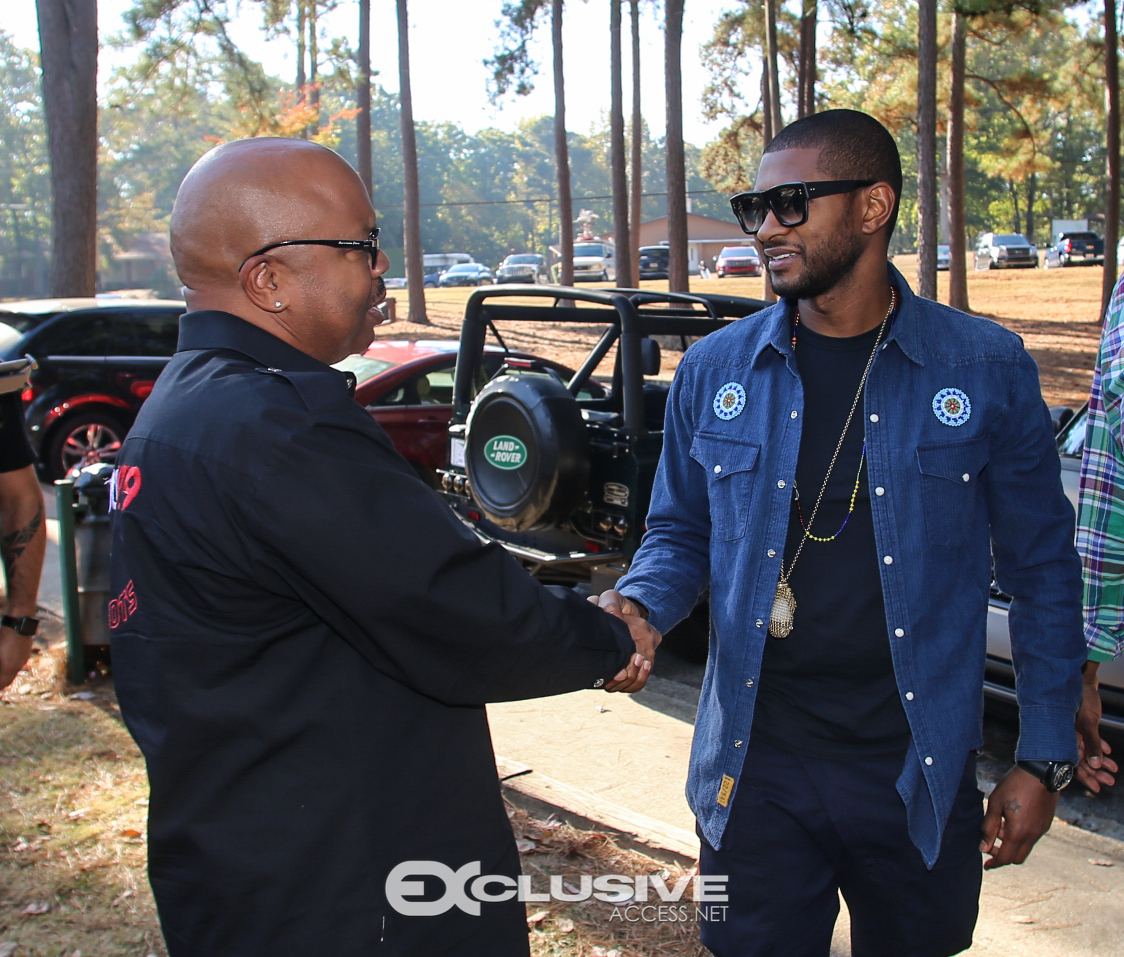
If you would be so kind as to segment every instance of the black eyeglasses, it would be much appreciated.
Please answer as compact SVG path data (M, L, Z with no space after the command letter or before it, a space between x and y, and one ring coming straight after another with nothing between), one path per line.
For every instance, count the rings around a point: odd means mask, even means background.
M785 227L796 227L804 224L808 220L810 200L818 197L849 192L872 185L877 181L865 180L838 180L833 181L799 182L781 184L760 192L752 191L740 193L732 197L730 201L734 213L743 231L750 235L756 235L771 209L779 224Z
M372 268L374 268L379 250L378 238L381 230L376 227L370 231L368 240L295 240L278 242L267 245L252 253L243 260L239 267L239 273L249 260L270 250L282 247L302 245L316 245L333 247L345 249L363 249L369 253Z

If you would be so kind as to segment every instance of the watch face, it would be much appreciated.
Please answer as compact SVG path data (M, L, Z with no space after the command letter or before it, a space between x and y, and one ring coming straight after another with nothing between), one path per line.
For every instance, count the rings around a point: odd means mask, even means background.
M1050 790L1055 791L1060 791L1070 784L1075 772L1075 765L1068 763L1057 763L1051 766L1050 783Z

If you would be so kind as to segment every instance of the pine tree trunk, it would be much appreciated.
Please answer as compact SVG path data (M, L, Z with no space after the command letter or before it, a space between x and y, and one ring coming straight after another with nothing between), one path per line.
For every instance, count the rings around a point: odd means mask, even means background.
M643 182L642 148L643 144L643 121L641 111L639 0L630 0L632 47L632 108L630 150L630 237L631 243L630 258L638 271L638 257Z
M626 288L635 287L634 274L637 264L632 260L629 215L629 200L627 180L627 166L623 106L623 78L622 23L621 0L610 0L611 12L610 32L611 48L611 109L610 122L612 186L614 221L614 240L616 251L616 285Z
M369 195L373 197L371 140L370 91L370 0L359 0L359 34L357 100L358 113L356 119L357 153L357 165L359 174Z
M571 286L574 280L573 261L574 227L570 173L565 118L565 95L563 69L563 38L562 34L563 0L552 0L552 26L553 72L555 99L554 138L557 182L558 186L560 241L560 281L562 285Z
M937 65L936 0L919 0L917 145L918 165L918 292L922 297L936 299L936 256L938 216L937 209L936 127Z
M950 286L949 305L968 312L969 304L966 278L967 272L966 260L967 246L963 145L964 140L965 78L967 20L962 13L954 12L951 57L951 82L947 144L948 209L950 257L949 272Z
M780 94L778 64L777 25L776 27L777 0L765 0L766 28L766 70L768 79L772 126L774 135L779 132L783 127L780 105Z
M42 82L48 135L52 197L51 250L47 293L53 297L91 297L96 291L97 156L97 116L96 85L98 45L96 0L37 0L41 52Z
M426 310L423 261L420 233L420 195L418 174L416 140L412 109L408 32L408 0L396 0L397 5L400 100L400 123L404 176L404 251L407 281L409 321L422 324L430 324Z
M818 13L817 0L804 0L800 28L800 47L798 89L798 117L809 116L815 112L816 55L816 36Z
M682 130L682 87L681 54L684 7L684 0L666 0L665 53L666 143L666 168L669 251L669 290L689 292L688 227L686 204L685 154Z
M1119 63L1115 0L1105 0L1104 13L1106 85L1106 163L1107 183L1105 209L1105 242L1101 313L1102 317L1106 314L1115 285L1118 266L1116 252L1119 235L1119 222L1121 194L1120 180L1121 171Z

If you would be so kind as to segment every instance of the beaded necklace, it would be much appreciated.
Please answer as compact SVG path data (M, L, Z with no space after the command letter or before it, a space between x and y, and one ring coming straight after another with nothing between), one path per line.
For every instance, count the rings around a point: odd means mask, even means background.
M803 531L803 535L787 570L782 567L774 598L768 631L771 636L777 638L786 638L793 628L796 600L788 581L808 539L825 542L833 540L841 533L854 509L862 468L865 461L865 438L854 490L852 494L849 511L840 529L829 538L818 538L810 532L844 441L861 398L866 381L896 305L896 289L891 286L891 302L881 325L873 349L864 369L859 385L808 522L804 523L797 494L798 517ZM796 327L799 321L798 311L794 317L792 343L794 351L796 344Z

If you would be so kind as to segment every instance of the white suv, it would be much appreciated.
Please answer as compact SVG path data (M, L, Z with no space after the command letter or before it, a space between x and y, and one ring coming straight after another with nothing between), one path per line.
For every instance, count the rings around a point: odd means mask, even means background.
M1004 234L986 233L980 238L975 254L974 269L1023 268L1037 268L1039 264L1037 247L1032 244L1021 234Z

